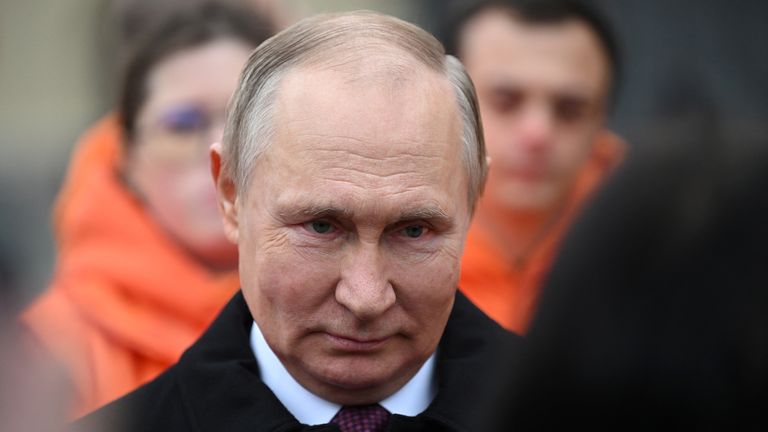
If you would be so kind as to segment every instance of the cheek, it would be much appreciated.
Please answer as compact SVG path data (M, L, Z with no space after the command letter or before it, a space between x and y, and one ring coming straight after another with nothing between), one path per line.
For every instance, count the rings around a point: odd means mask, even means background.
M334 286L335 278L326 271L314 265L309 265L303 262L299 262L291 257L275 257L263 271L256 275L261 292L274 308L285 315L307 316L304 311L311 311L320 307L330 295Z
M554 163L558 171L567 176L578 172L590 155L592 144L594 138L591 134L582 133L577 135L567 136L562 137L558 142L557 149L554 156Z
M492 175L496 175L495 171L499 171L503 172L514 167L523 160L525 160L525 153L521 148L515 138L515 130L509 125L501 125L497 127L486 128L484 123L484 133L487 153L491 160L491 169Z
M138 188L140 193L154 211L162 216L173 219L180 218L185 221L185 202L189 199L190 194L184 192L181 186L183 182L178 173L171 169L166 169L163 164L156 163L151 164L145 164L138 170L136 170L133 178L135 184Z
M179 224L213 224L217 226L221 224L221 220L217 204L215 187L209 175L202 169L160 169L150 178L154 179L153 184L148 185L149 192L147 198L154 207L161 209L162 213L166 214ZM203 229L202 225L197 229Z
M511 141L508 130L510 127L502 125L498 120L494 121L488 121L483 123L485 143L486 145L487 151L491 157L498 157L502 156L510 145Z
M459 248L455 251L442 250L438 257L415 264L399 262L393 268L394 276L392 280L397 292L398 302L409 315L426 327L437 325L442 328L442 318L447 316L452 304L459 277Z
M141 185L144 193L148 195L156 195L161 191L167 194L183 191L181 185L185 184L185 179L189 177L189 170L179 166L158 155L151 146L147 145L136 151L138 152L134 157L134 162L131 166L132 176L135 182Z
M176 170L175 175L176 180L175 185L178 191L190 195L191 197L203 195L207 196L216 193L215 186L208 167L201 165L199 166Z
M337 272L329 265L321 261L310 262L293 247L286 235L275 232L262 232L259 238L261 242L254 242L250 232L241 233L242 237L240 258L241 278L244 290L248 290L250 295L259 306L256 312L264 318L269 317L285 324L291 323L298 324L304 321L312 321L324 303L333 296L333 290L337 281Z

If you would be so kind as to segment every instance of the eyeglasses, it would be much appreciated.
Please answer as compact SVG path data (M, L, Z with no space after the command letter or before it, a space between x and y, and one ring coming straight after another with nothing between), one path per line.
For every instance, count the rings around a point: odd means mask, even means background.
M195 106L184 106L173 109L161 116L159 123L170 132L178 134L193 134L206 131L211 123L208 113L202 108Z
M181 162L187 159L198 159L206 157L208 148L215 140L220 140L221 136L213 136L214 133L220 135L223 128L224 116L223 108L219 113L214 113L203 107L195 105L181 105L170 108L156 118L139 127L138 138L142 145L151 146L154 154L158 157Z

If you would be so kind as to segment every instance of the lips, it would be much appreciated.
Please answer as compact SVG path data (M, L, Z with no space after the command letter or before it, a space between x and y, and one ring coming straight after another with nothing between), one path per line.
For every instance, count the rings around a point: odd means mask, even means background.
M354 352L365 352L374 351L382 347L390 338L389 336L381 338L371 339L362 339L325 332L324 334L331 344L333 348L341 351Z

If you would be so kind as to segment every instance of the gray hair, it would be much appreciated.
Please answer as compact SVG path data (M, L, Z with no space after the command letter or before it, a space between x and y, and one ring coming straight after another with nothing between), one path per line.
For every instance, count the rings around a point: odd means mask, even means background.
M236 91L230 103L224 132L222 161L224 173L234 180L239 194L246 189L257 160L267 149L273 140L274 130L273 123L274 103L281 80L290 71L297 67L328 61L335 55L361 59L369 51L361 48L381 49L386 48L407 54L419 64L443 75L450 83L455 95L462 124L462 157L469 178L468 193L469 204L472 209L482 191L487 171L485 149L475 89L461 63L452 56L446 56L442 45L430 34L414 25L392 17L373 12L363 11L349 13L320 15L302 20L262 43L252 54L242 74Z

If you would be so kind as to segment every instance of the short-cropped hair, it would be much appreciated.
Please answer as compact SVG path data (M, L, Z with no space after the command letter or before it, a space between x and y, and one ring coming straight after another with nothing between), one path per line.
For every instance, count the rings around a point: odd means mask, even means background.
M447 53L462 58L461 43L464 29L471 20L485 11L496 10L508 12L517 20L524 23L541 26L555 24L560 24L566 21L575 20L583 23L589 28L596 38L608 63L611 80L611 94L614 99L621 80L622 66L620 51L615 33L609 22L598 10L582 0L479 0L467 4L463 3L451 9L446 15L439 26L438 33L446 48Z
M462 124L462 157L469 181L468 192L471 209L482 191L487 170L485 148L474 86L459 61L451 56L447 56L442 46L433 36L416 26L396 18L373 12L362 11L349 13L320 15L302 20L261 44L252 54L242 74L236 91L229 106L223 141L222 169L235 183L239 195L246 189L258 158L269 148L274 136L274 106L280 83L287 73L301 66L309 66L340 59L351 61L363 59L375 52L388 51L404 55L408 62L443 75L453 88Z

